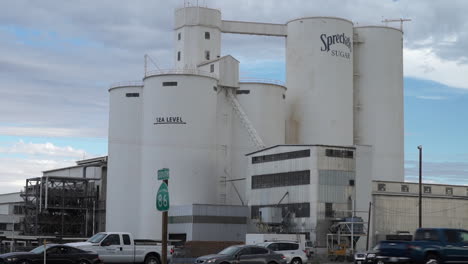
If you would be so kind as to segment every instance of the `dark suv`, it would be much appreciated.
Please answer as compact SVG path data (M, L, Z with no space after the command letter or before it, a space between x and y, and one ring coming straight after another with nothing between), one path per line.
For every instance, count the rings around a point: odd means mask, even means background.
M286 262L285 257L281 254L276 253L264 247L254 246L249 245L245 246L240 245L238 246L232 246L227 248L216 254L203 256L196 259L195 263L200 264L204 263L209 264L234 263L243 264L249 264L253 263L260 264L285 264Z

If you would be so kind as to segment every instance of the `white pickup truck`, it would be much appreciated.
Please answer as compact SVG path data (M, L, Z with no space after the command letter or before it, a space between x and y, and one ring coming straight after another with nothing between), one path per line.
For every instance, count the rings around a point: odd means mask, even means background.
M151 240L134 240L132 235L130 233L118 232L102 232L94 235L85 242L68 243L67 245L73 246L84 250L97 252L100 258L105 264L116 263L127 263L161 264L161 255L162 247L157 241ZM168 246L168 253L172 251ZM170 254L168 254L168 260L170 259Z

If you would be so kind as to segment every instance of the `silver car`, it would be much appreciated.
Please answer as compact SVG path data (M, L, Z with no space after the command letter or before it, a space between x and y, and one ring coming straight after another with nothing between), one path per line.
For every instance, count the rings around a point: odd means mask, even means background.
M262 246L274 251L275 252L282 254L286 257L286 262L289 264L299 264L306 263L308 260L305 250L300 248L300 244L296 242L292 241L272 241L268 242L264 242L257 245Z

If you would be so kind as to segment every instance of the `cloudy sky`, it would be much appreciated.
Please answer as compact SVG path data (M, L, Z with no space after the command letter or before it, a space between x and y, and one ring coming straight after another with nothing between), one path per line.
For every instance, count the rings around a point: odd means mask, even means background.
M43 170L72 165L76 159L107 155L108 86L117 81L141 80L143 73L143 55L150 54L161 68L172 68L173 10L184 5L184 1L141 0L131 1L109 0L80 0L70 1L48 0L0 0L0 193L19 191L28 177L40 176ZM468 1L458 0L330 0L326 1L272 0L198 0L199 4L221 9L224 20L237 20L280 23L302 16L337 16L349 19L358 25L381 25L384 18L412 18L405 26L404 59L405 75L405 140L406 180L415 181L417 176L417 145L424 145L424 172L426 181L468 185L468 16ZM285 80L284 57L284 40L270 37L258 37L224 34L223 39L223 54L230 54L241 60L241 77Z

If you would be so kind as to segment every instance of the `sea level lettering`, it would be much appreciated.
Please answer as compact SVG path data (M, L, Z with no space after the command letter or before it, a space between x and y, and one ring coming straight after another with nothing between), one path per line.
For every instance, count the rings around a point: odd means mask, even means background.
M156 117L155 119L155 123L153 124L185 124L187 123L183 121L182 117L177 117L178 116L174 117Z

